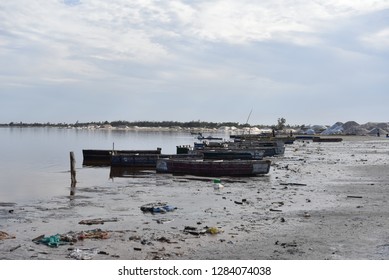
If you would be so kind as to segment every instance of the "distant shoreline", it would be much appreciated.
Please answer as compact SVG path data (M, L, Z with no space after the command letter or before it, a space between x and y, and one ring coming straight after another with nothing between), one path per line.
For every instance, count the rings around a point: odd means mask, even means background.
M345 123L337 122L331 126L325 125L295 125L293 126L285 124L270 125L258 125L242 124L231 122L225 122L221 123L197 121L186 122L166 121L157 122L145 121L130 122L125 121L106 122L95 122L68 124L64 123L25 123L21 122L17 123L12 122L8 124L0 124L0 128L54 128L69 129L90 130L135 131L153 131L157 132L168 131L181 131L194 134L201 133L225 133L248 134L268 134L274 132L279 135L320 135L336 135L377 136L389 137L389 122L369 122L365 124L359 124L353 121L349 121Z

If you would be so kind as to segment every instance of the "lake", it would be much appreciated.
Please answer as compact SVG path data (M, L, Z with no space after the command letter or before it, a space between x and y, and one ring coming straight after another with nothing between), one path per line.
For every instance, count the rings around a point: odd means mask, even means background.
M108 167L91 168L82 166L82 149L112 149L113 145L117 149L151 149L162 148L162 153L169 154L176 153L176 145L182 145L193 144L195 137L186 131L167 131L153 132L149 131L72 129L58 128L14 128L0 128L0 145L1 153L0 170L0 203L17 203L29 201L46 200L56 196L68 194L70 189L70 159L69 152L74 150L76 161L78 187L120 183L120 180L110 181ZM227 134L214 134L215 136L229 138Z

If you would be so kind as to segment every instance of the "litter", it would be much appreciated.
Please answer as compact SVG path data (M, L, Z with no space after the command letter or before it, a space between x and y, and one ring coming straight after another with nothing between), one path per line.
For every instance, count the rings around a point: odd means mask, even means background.
M80 240L89 239L108 239L110 234L106 231L102 231L101 229L95 229L93 230L84 231L78 232L69 232L65 234L58 234L47 237L45 237L45 235L38 236L38 237L32 240L34 242L38 244L44 244L50 247L59 247L60 245L64 245L74 243Z
M221 184L221 180L219 179L214 179L213 182L213 186L215 190L219 190L225 187Z
M61 245L63 245L68 244L68 243L61 240L61 236L60 234L56 234L48 237L43 237L35 241L37 243L44 244L50 247L58 247Z
M79 260L91 260L94 256L98 254L98 250L96 249L81 249L75 248L69 255L69 257Z
M12 235L10 235L8 233L1 231L0 232L0 240L10 239L14 239L16 237Z
M106 219L98 218L97 219L93 219L83 220L78 223L80 224L91 225L100 224L104 224L106 222L116 222L119 220L116 218L110 218Z
M189 226L185 226L184 230L184 233L188 233L194 235L202 235L206 233L213 234L211 235L217 234L222 232L224 231L216 227L207 227L207 226L201 229L199 229L195 227Z
M166 203L156 202L158 203L152 203L146 204L140 207L140 208L143 212L160 213L164 213L176 210L177 208L178 207L171 206Z
M213 234L217 234L223 231L221 231L221 230L216 227L211 227L207 228L206 232L215 235Z

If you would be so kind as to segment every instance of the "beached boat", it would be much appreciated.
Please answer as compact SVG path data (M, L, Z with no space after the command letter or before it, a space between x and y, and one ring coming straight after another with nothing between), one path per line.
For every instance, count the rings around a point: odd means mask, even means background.
M334 137L325 137L327 138L319 137L315 137L311 140L314 142L340 142L344 140L342 138Z
M269 160L195 160L183 159L163 158L157 159L156 171L160 173L168 173L180 175L210 176L216 177L223 176L251 176L267 174L269 172L271 161Z
M299 135L295 136L295 139L298 140L314 140L312 139L316 136L312 135Z
M157 148L156 150L110 150L88 149L84 149L82 150L83 156L83 165L108 165L108 167L111 163L111 159L113 155L124 155L131 154L129 155L140 154L152 154L157 155L161 154L161 148Z

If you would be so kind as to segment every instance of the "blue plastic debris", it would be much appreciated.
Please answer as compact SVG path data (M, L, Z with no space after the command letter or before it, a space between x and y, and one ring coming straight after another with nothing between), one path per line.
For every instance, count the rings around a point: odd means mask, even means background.
M169 205L166 203L156 202L158 203L152 203L146 204L140 207L143 212L160 213L164 213L173 211L177 209L178 208L170 205Z

